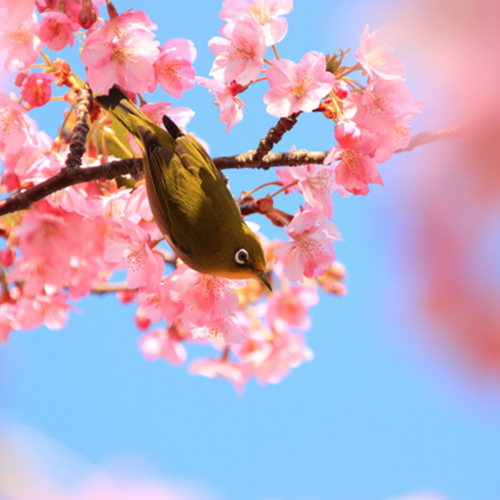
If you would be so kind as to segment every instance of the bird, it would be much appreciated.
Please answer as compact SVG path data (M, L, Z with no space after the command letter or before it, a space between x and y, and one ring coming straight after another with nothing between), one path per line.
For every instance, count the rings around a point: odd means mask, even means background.
M193 136L186 134L167 116L163 116L164 129L151 121L131 100L120 86L114 85L106 95L93 96L97 103L119 121L138 141L143 151L143 165L147 194L155 222L177 256L189 267L201 273L231 279L257 278L272 292L272 287L266 272L266 259L262 245L258 237L243 220L239 208L222 175L204 148Z

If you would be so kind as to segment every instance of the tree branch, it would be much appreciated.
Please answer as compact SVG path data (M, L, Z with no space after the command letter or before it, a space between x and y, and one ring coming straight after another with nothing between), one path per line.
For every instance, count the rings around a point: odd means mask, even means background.
M222 157L214 158L214 162L219 170L227 169L256 168L266 170L272 167L281 166L294 166L310 164L322 164L328 152L312 152L305 150L298 150L300 151L288 152L268 153L261 159L254 160L250 154L252 151L235 156Z
M280 118L276 126L271 128L268 132L265 138L261 139L256 150L252 150L242 155L244 157L244 161L251 163L259 162L263 157L271 151L275 144L279 142L287 131L291 130L296 123L300 112L294 113L288 117L284 117Z
M29 208L32 204L45 198L55 192L70 186L86 182L100 180L109 180L129 174L136 175L140 173L142 168L142 161L135 159L127 159L106 163L96 167L78 168L64 168L58 174L43 182L11 197L0 201L0 215L2 215Z
M17 211L29 208L32 204L41 200L57 191L76 184L92 181L103 180L110 180L122 176L131 175L136 177L142 170L142 159L136 159L132 158L110 162L95 167L77 168L65 168L53 177L22 192L0 201L0 216ZM295 166L311 164L322 164L328 152L323 152L302 150L290 152L267 153L259 160L256 149L239 155L214 158L214 163L219 170L229 169L254 168L266 170L272 167L281 166ZM413 137L408 147L397 152L409 152L419 146L437 141L453 139L459 137L463 130L463 126L458 125L449 128L433 132L423 132Z

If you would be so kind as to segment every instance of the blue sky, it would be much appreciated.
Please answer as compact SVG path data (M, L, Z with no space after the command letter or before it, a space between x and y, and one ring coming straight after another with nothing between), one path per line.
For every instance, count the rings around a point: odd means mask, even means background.
M421 492L436 492L451 500L500 499L499 451L500 444L499 410L495 394L473 384L468 374L427 340L435 325L421 318L412 305L416 284L404 252L412 230L411 204L406 200L420 166L441 146L433 145L396 157L380 168L386 187L375 186L367 197L335 198L334 220L345 241L336 245L339 260L347 266L349 294L344 298L322 296L320 304L311 310L313 325L306 337L316 356L278 384L263 387L251 382L239 398L228 383L192 376L161 361L147 363L136 348L139 335L133 324L134 307L121 307L114 297L89 297L80 301L65 330L15 333L0 351L0 405L4 434L16 423L34 428L72 450L94 468L130 462L145 475L169 482L193 483L219 500L380 500ZM321 0L297 3L289 18L289 35L278 47L282 57L298 60L307 51L335 52L338 48L356 48L365 23L375 29L384 26L387 3L369 1L335 2ZM253 148L276 119L265 114L260 88L243 95L247 106L244 121L227 135L205 90L198 87L174 103L197 110L189 128L209 143L213 156L235 154ZM197 72L206 77L212 60L206 43L220 28L219 2L158 2L144 0L140 4L116 0L118 11L141 7L158 25L158 40L179 37L192 39L198 49ZM333 144L332 130L320 116L306 116L279 146L326 150ZM415 132L452 124L431 112L440 91L409 63L407 83L417 99L429 103L415 122ZM235 193L269 179L270 172L231 172L231 185ZM54 133L62 116L40 110L36 115L40 128ZM281 234L263 223L269 237ZM44 464L62 476L61 467Z

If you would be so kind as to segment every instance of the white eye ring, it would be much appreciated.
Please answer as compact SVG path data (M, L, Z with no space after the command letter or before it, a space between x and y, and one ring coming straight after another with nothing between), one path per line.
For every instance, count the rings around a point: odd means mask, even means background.
M246 249L241 249L236 252L235 256L235 260L237 264L243 265L247 263L249 258L249 255Z

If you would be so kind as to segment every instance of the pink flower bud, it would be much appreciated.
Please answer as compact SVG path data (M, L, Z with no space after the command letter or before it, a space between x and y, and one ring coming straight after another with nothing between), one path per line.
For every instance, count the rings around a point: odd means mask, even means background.
M15 261L15 256L16 258L15 250L14 252L12 248L6 247L0 251L0 262L4 267L8 267L12 265Z
M96 9L91 5L90 7L83 8L80 13L78 19L80 26L85 29L89 29L95 22L97 18Z
M141 307L137 310L135 318L135 323L138 329L144 331L148 329L151 323L151 321L146 315L145 309Z
M136 295L136 291L134 290L123 290L117 292L117 297L119 301L123 304L127 304L135 300Z

